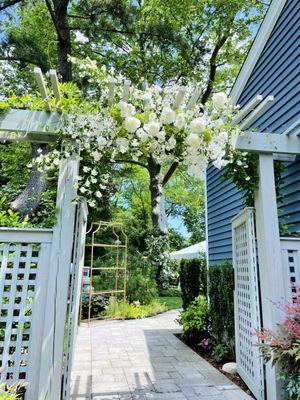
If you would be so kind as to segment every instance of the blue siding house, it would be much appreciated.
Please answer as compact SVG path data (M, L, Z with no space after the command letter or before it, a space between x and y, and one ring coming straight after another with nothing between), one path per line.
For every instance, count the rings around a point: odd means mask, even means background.
M258 94L264 97L272 95L276 98L267 109L257 119L251 127L263 132L272 132L280 134L293 124L300 119L300 0L273 0L238 76L231 93L231 99L242 107ZM206 227L207 225L208 260L209 264L215 264L232 258L231 220L243 207L243 198L242 194L231 181L225 181L222 177L225 170L219 170L212 166L208 167L206 175L207 214ZM300 159L288 164L282 175L284 202L279 208L279 217L281 222L288 224L290 233L295 234L300 234Z

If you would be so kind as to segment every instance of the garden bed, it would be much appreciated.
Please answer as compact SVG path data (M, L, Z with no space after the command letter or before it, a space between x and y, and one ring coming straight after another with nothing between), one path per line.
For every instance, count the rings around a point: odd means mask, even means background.
M219 363L215 362L212 358L210 352L206 351L207 352L203 352L200 346L196 345L193 344L183 338L181 334L175 334L176 338L177 337L200 356L221 372L224 375L235 384L238 386L250 396L251 396L254 400L255 398L252 393L248 387L239 375L234 375L227 373L222 370L222 366L227 362L231 362L232 360L231 359L225 360Z

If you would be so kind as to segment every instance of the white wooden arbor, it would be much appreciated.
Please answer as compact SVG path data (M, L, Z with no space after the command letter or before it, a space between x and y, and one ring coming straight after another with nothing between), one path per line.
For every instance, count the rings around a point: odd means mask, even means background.
M1 326L4 332L0 339L0 359L1 365L0 382L12 383L21 380L29 382L25 396L26 400L56 400L69 398L70 370L78 315L87 215L87 209L84 202L76 206L73 201L76 194L74 183L78 174L79 156L75 154L60 165L56 205L59 211L56 225L51 229L38 229L0 228L0 296ZM63 116L59 112L16 110L10 110L0 116L0 141L16 141L25 140L42 143L55 142L57 129L61 126ZM46 100L47 96L45 84L40 69L35 69L36 78L42 97ZM59 91L56 73L52 70L50 76L54 96L59 99ZM64 362L64 340L67 336L67 356ZM62 382L62 372L64 368L64 382Z
M83 259L84 236L86 220L86 210L84 206L79 209L76 217L75 205L71 202L76 195L73 185L79 166L76 154L61 165L58 185L57 206L61 210L56 226L51 230L14 229L0 228L0 291L2 298L6 298L5 291L9 287L11 299L1 305L1 322L5 323L6 334L0 345L1 354L0 359L6 369L1 375L1 380L13 381L22 378L31 382L26 393L27 400L35 399L40 400L56 400L60 398L61 386L61 371L63 363L63 341L66 321L68 328L68 350L63 391L63 399L69 399L69 379L79 296L78 285ZM264 99L257 95L248 105L241 110L235 120L245 132L236 138L235 145L236 150L255 152L259 153L259 170L260 180L259 189L256 195L256 224L258 252L260 271L260 291L262 299L262 314L264 327L274 327L281 318L269 300L283 298L287 292L283 279L273 163L275 157L286 160L300 153L300 144L296 125L281 135L269 134L257 132L247 133L246 130L273 100L272 95ZM64 116L58 112L17 110L11 110L0 116L0 140L29 140L33 142L47 143L56 140L56 132L62 125ZM242 222L243 230L236 221L236 226L239 230L239 240L243 248L240 252L242 268L249 267L255 292L252 296L252 309L259 327L260 311L253 303L259 304L259 290L255 267L256 260L254 238L254 228L251 210L246 210L247 217ZM275 371L267 366L267 399L272 400L281 398L275 380ZM47 92L40 70L36 69L35 74L42 97L47 101ZM49 71L54 96L58 99L60 95L55 71ZM30 322L31 326L24 332L15 326L20 317L14 314L15 309L21 314L21 322ZM31 318L25 315L27 297L34 299ZM181 88L172 107L177 108L184 98L185 89ZM198 100L200 93L197 89L191 97L187 106L192 108ZM70 275L71 281L70 311L67 315L67 306ZM127 99L130 83L126 81L123 92L123 99ZM109 91L111 98L114 94L114 84L112 80ZM28 269L36 269L37 273L32 272L25 274L21 270L26 270L26 264ZM247 262L251 254L251 265ZM259 389L257 398L261 398ZM26 290L19 290L22 285Z
M248 310L236 304L236 333L240 334L239 326L245 330L245 326L260 327L270 328L276 330L276 324L282 321L283 316L271 301L287 301L291 299L289 286L290 282L287 270L290 262L298 264L292 266L290 271L295 271L296 266L299 276L300 244L299 239L289 240L280 238L274 174L274 160L289 161L294 160L295 156L300 154L300 119L281 134L246 131L273 99L271 95L265 99L257 95L251 102L242 109L234 122L240 122L240 127L244 130L241 135L235 138L234 146L236 150L258 153L259 186L255 198L255 214L250 210L245 210L233 219L233 254L236 282L236 303L239 294L242 305L248 302L249 306ZM252 389L258 399L276 400L281 398L281 392L275 377L276 371L268 362L265 368L266 389L264 394L264 377L262 364L258 359L258 350L248 345L248 353L241 354L243 343L237 337L237 361L240 366L240 373ZM243 359L253 364L253 371L247 371L247 367L243 366ZM248 335L245 339L247 347L247 340L252 342ZM256 253L256 244L258 252L258 267ZM259 278L257 272L257 267L259 270ZM254 217L256 223L254 228Z
M36 229L14 229L0 228L0 296L5 297L5 288L9 287L11 300L6 304L0 306L0 312L4 311L5 336L0 343L0 361L5 368L0 375L0 382L13 383L21 378L30 383L26 391L25 400L57 400L61 398L67 400L70 395L70 378L75 334L77 323L81 272L83 265L83 254L87 213L86 206L82 203L77 209L72 201L76 194L73 183L78 174L79 162L75 153L60 166L57 196L57 207L60 211L57 223L53 229L46 230ZM28 141L42 143L51 143L57 139L57 132L64 124L69 116L61 114L59 108L53 112L46 106L47 111L33 111L12 109L0 115L0 141ZM47 104L47 88L40 69L35 67L34 73L42 97ZM52 87L52 95L59 101L60 93L55 70L50 70L50 79ZM197 88L187 102L187 109L193 108L200 97L201 91ZM178 108L184 99L186 89L181 87L174 101L173 109ZM67 346L66 363L63 362L64 329L67 329ZM27 298L34 301L30 317L25 316ZM126 101L129 95L130 81L125 81L122 97ZM113 101L115 85L113 78L109 83L109 101ZM15 297L19 299L20 289L20 279L24 280L21 297L21 306L14 306ZM16 327L19 321L28 323L24 332ZM30 273L31 265L35 268L36 274ZM8 267L13 269L13 274L6 272ZM21 276L20 268L27 272ZM62 368L64 368L64 379L62 383ZM14 315L15 308L20 314Z

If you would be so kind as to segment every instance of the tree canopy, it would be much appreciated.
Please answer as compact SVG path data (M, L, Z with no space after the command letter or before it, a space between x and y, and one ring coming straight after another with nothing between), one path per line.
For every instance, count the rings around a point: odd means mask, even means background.
M229 89L239 69L256 28L260 22L267 4L259 0L78 0L1 0L0 9L3 15L0 40L1 70L1 92L8 96L12 90L22 93L34 92L36 88L33 79L32 66L37 65L45 72L51 68L57 68L63 81L74 80L82 90L90 90L89 82L80 76L77 69L69 61L69 55L84 59L89 58L108 68L112 67L134 82L138 82L142 77L150 83L161 85L170 82L187 83L193 81L201 88L201 100L204 104L214 91ZM203 183L183 179L179 169L165 188L166 210L168 215L182 218L194 241L203 239ZM118 203L126 200L131 206L134 214L139 211L141 220L146 222L149 217L148 208L149 195L145 172L132 172L131 168L121 167L124 174L106 196L105 215L112 217L115 206L117 188L125 190L124 195L118 198ZM5 177L2 183L2 191L8 185L12 185L13 178ZM32 157L36 149L27 148L27 158ZM146 188L142 195L138 195L141 187ZM127 211L123 204L119 207L122 212ZM24 180L19 187L18 192L24 185ZM25 150L17 148L16 153Z

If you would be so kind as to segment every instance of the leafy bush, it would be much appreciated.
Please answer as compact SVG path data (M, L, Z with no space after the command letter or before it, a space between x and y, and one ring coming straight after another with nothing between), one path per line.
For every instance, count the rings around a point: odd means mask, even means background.
M3 227L27 227L31 226L28 216L22 217L21 217L19 213L10 209L5 209L5 204L6 198L5 196L0 199L0 226Z
M167 307L162 303L158 300L153 300L148 304L144 305L137 302L132 303L126 302L125 305L125 319L135 319L144 318L156 315L165 311L167 311ZM113 303L110 303L108 307L107 312L108 316L115 316L115 311ZM122 318L123 312L123 303L119 301L118 306L118 314L120 318Z
M188 308L181 313L178 321L183 327L183 337L193 342L198 342L203 338L207 337L208 325L208 306L206 298L202 295L199 295L188 307Z
M23 399L23 395L25 392L25 388L26 384L17 382L12 385L8 385L4 383L0 384L0 400L19 400Z
M179 277L180 265L178 261L176 260L169 259L169 261L165 263L162 273L162 285L163 289L167 290L170 288L178 286L179 282Z
M109 303L109 295L92 295L91 304L91 312L90 317L93 318L98 317L102 315L104 315ZM88 319L89 301L89 297L87 296L82 299L81 319Z
M186 259L181 260L180 265L180 283L182 294L183 304L183 308L186 309L191 302L199 295L207 296L207 272L206 261L203 257L203 259Z
M132 270L129 270L127 276L127 283L126 296L129 303L134 303L132 302L137 301L144 305L149 303L158 296L155 280L151 278L146 270L139 267Z
M153 232L153 234L148 236L146 240L146 244L147 250L146 255L152 270L155 271L155 277L158 288L163 289L165 280L164 273L168 269L169 261L170 261L169 256L169 239L168 235L163 235L158 232Z
M208 292L210 301L209 308L210 321L211 329L211 333L217 343L227 344L233 351L234 347L234 279L233 266L228 262L217 265L213 265L209 267L209 285Z
M213 346L213 350L211 355L214 362L215 361L217 363L223 362L230 354L231 353L231 349L227 346L221 343L220 343Z
M256 331L256 334L263 342L258 343L263 358L265 362L271 361L273 366L278 363L279 367L279 378L281 381L286 394L286 399L291 400L300 400L300 312L300 288L297 288L294 304L285 306L282 308L286 315L284 322L277 325L277 332L274 332L269 329L264 329L261 331Z

